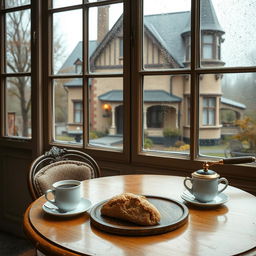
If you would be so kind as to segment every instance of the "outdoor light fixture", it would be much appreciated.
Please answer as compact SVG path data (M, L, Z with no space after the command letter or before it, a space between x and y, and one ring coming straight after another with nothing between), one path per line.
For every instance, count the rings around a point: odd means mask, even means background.
M111 108L110 104L103 104L103 106L102 106L104 110L103 117L110 117L110 112Z
M107 111L111 110L111 106L108 104L103 104L103 108L106 112Z

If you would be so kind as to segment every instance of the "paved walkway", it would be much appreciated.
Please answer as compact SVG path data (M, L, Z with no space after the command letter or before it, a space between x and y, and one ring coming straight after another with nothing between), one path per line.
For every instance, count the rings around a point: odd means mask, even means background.
M95 144L100 145L111 146L122 143L123 142L123 138L120 134L120 136L114 136L108 135L110 136L107 136L95 139L90 140L90 144Z

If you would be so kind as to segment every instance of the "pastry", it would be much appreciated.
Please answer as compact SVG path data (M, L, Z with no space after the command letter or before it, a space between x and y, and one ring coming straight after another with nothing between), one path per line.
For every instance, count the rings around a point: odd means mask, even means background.
M156 225L160 220L160 214L156 207L147 201L146 197L137 195L130 193L124 193L114 197L105 203L103 205L101 209L101 214L110 217L112 217L132 222L141 225Z

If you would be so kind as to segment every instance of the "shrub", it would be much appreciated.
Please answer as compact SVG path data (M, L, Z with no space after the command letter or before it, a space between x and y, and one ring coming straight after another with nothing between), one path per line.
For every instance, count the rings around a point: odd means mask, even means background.
M144 138L144 148L147 149L151 149L152 148L153 144L152 140L148 138Z
M96 139L101 137L106 136L106 133L99 131L95 131L97 130L93 131L90 131L89 136L90 139Z
M241 141L246 141L249 143L250 147L250 149L254 149L255 151L256 145L256 121L249 117L246 117L242 120L237 120L236 123L240 128L240 132L236 135L233 137Z
M176 136L180 136L181 134L180 130L178 129L165 128L163 131L164 138L165 137Z
M190 145L189 144L186 144L181 146L180 145L179 150L182 151L189 150L190 149Z
M177 143L174 144L174 147L178 147L178 148L186 144L182 141L179 140L175 142Z

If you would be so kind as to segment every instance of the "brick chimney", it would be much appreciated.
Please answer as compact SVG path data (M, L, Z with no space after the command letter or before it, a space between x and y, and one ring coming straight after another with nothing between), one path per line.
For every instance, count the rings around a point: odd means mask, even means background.
M98 23L97 40L99 42L101 42L109 30L109 6L100 6L102 7L98 7Z

